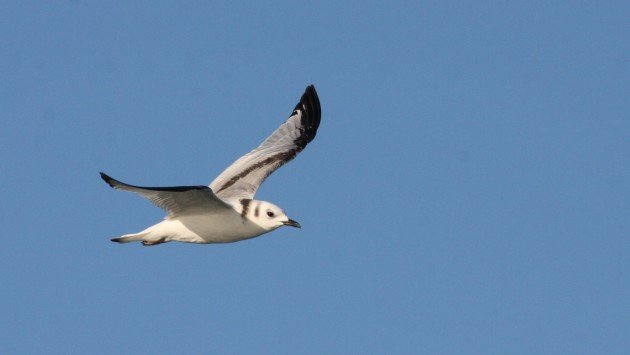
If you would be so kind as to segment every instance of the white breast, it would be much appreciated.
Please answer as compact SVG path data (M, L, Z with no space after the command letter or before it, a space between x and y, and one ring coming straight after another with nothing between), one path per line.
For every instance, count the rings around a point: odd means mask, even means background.
M258 236L268 231L244 218L236 211L233 210L225 213L183 216L165 220L153 227L151 232L161 234L169 240L175 241L199 243L229 243Z

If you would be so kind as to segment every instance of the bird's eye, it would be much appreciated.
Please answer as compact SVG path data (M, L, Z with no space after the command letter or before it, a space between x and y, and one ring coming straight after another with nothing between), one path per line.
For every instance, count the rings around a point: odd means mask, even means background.
M270 217L274 217L274 213L271 211L267 211L267 215Z

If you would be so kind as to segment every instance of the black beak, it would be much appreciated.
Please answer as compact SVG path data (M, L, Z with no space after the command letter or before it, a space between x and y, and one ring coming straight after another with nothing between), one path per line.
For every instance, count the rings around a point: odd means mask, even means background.
M297 228L301 228L301 226L298 222L291 219L287 219L289 220L283 222L284 225L289 226L295 227Z

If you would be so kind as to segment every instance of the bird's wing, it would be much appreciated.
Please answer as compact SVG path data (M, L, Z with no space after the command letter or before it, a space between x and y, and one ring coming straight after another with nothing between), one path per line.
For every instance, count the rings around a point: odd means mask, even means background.
M241 199L252 199L262 182L272 173L280 167L291 160L311 142L315 136L320 123L321 111L319 100L314 86L310 85L306 89L299 102L295 107L290 117L259 146L236 161L225 170L209 185L218 197L224 200Z
M166 187L142 187L126 184L114 179L103 173L100 173L103 180L109 184L112 188L136 193L148 199L157 206L167 211L170 217L187 214L207 213L214 210L218 211L222 209L230 209L232 207L217 197L208 186L188 186Z

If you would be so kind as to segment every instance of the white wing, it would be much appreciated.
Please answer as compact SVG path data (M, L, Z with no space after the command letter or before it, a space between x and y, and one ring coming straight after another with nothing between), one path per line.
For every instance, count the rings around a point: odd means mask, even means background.
M299 102L290 116L281 126L258 147L235 162L224 171L209 185L218 197L224 200L243 199L252 199L262 182L272 173L280 167L291 160L314 139L320 123L321 111L319 100L314 86L310 85L306 89Z
M188 186L166 187L142 187L126 184L114 179L103 173L100 173L102 178L113 188L136 193L148 199L157 206L167 211L170 217L174 217L180 215L205 214L214 210L227 209L232 209L231 206L224 202L216 196L208 186Z

